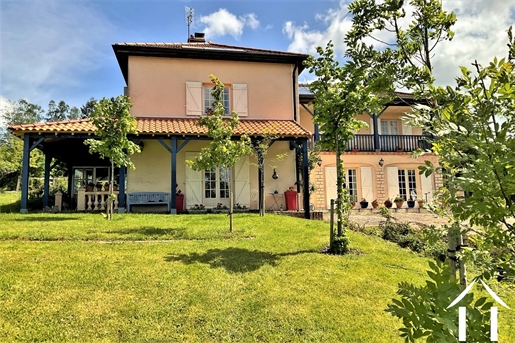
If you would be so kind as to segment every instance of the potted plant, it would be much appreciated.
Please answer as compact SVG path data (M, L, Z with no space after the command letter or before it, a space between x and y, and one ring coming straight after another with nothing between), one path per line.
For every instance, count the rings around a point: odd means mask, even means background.
M352 195L349 197L351 205L351 209L353 209L355 207L356 201L357 201L356 196Z
M364 198L362 198L360 202L360 205L362 209L366 209L368 206L368 201Z
M85 191L89 192L93 192L95 187L95 184L93 182L89 182L87 186L87 190Z
M408 208L414 208L415 204L415 200L413 200L410 196L410 198L407 202Z
M393 205L392 201L390 199L386 199L388 200L385 200L384 204L386 208L391 208Z
M397 208L401 208L402 207L405 200L403 200L405 199L399 196L398 196L396 197L395 197L394 201L396 205Z
M99 192L102 191L102 184L101 182L97 182L95 186L98 192L99 190Z
M372 202L372 204L373 208L377 208L379 207L379 203L378 199L374 199Z
M417 201L419 208L422 208L424 206L425 202L425 200L421 199L417 200Z

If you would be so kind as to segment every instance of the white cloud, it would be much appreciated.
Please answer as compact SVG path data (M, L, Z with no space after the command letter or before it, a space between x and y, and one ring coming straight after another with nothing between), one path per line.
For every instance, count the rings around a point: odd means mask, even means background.
M4 126L5 125L2 117L3 111L12 108L12 103L7 99L1 96L0 97L0 131Z
M113 33L113 28L105 16L87 2L69 2L54 0L47 1L20 1L3 3L0 18L2 23L1 38L0 94L12 100L24 98L33 103L46 104L56 89L71 88L78 86L79 77L100 67L102 59L111 54L104 41Z
M230 35L236 39L240 38L243 32L244 27L246 26L254 30L259 27L260 23L257 17L254 13L245 14L238 17L221 7L217 12L212 13L206 16L200 16L199 22L206 25L203 30L208 39L221 36Z
M453 29L455 33L454 39L450 42L442 42L434 52L433 63L436 80L440 84L454 84L454 77L460 75L459 66L463 65L471 68L471 63L476 59L485 66L494 56L505 57L507 53L506 45L507 41L506 29L514 23L515 1L476 0L474 1L444 1L444 10L453 11L457 14L457 22ZM291 41L288 48L289 51L301 52L315 54L317 46L325 47L329 40L333 41L337 58L342 60L346 48L343 39L346 33L351 27L351 19L348 15L347 6L350 1L340 1L339 6L324 13L314 13L314 19L322 24L323 28L318 30L312 29L305 23L300 26L288 20L283 27L283 32ZM382 41L391 42L391 36L385 33L374 36ZM402 24L407 25L412 18L409 16L403 20ZM381 43L368 38L367 43L376 45Z

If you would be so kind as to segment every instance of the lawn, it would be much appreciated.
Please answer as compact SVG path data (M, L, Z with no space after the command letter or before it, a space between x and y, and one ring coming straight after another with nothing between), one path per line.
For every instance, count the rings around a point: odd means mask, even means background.
M352 247L359 251L345 256L331 256L319 252L326 243L329 229L327 223L273 215L240 214L235 216L235 233L229 234L227 215L200 215L180 216L140 214L116 215L113 221L107 222L98 214L40 214L0 214L0 341L65 342L403 342L398 337L399 322L384 311L401 280L423 284L427 264L425 259L378 238L350 232ZM514 315L509 311L500 310L500 342L508 342L507 337L515 337ZM493 284L493 289L509 304L515 305L515 295Z

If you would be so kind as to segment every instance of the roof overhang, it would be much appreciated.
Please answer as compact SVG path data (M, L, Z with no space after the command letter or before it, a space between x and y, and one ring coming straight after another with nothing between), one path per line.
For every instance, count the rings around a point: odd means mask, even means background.
M194 43L172 44L174 43L119 43L112 46L124 78L126 83L128 83L128 66L129 56L161 57L170 58L181 58L211 60L234 61L292 64L298 66L298 75L302 72L304 68L303 62L310 55L269 50L249 48L209 43L198 44Z
M151 136L168 137L172 136L193 137L207 137L207 128L199 124L200 118L139 117L136 117L136 128L140 137ZM95 135L96 128L90 120L85 119L56 122L16 125L7 127L13 134L21 138L26 134L33 134L52 138L73 137L82 138ZM269 134L277 136L281 138L310 138L312 134L296 122L292 120L252 120L240 119L238 126L234 129L234 136L238 136L247 135L251 137L257 137L265 134Z

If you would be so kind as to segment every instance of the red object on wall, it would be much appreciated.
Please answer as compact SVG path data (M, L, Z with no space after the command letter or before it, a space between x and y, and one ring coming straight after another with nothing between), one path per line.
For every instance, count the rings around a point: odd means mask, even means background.
M295 191L285 191L284 193L286 204L286 209L291 211L295 211L296 210L297 192Z
M184 210L184 195L176 195L176 208L177 212L183 212Z

